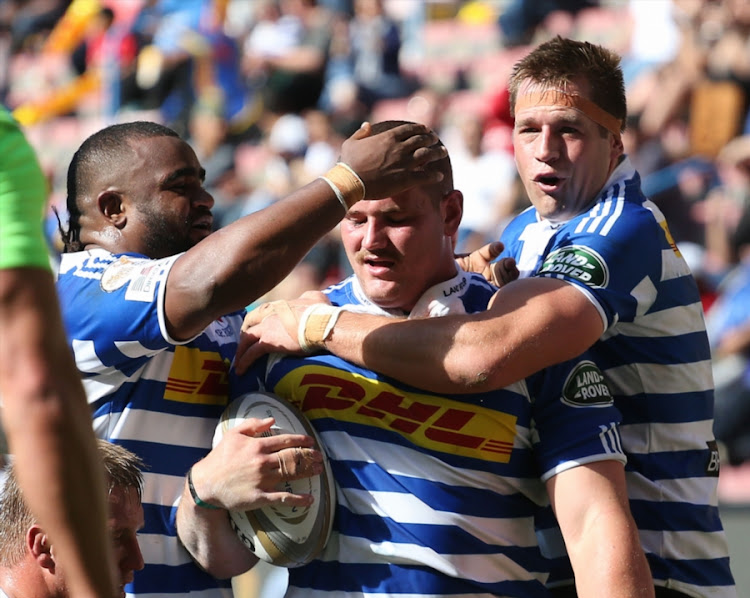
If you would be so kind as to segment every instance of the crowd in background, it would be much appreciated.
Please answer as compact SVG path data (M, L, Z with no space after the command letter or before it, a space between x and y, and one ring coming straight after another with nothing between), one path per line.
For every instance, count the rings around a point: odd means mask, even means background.
M643 178L643 189L666 215L674 241L687 258L702 289L714 354L717 390L716 431L731 465L750 460L750 25L750 3L743 0L8 0L0 4L0 98L16 115L37 150L50 181L49 243L53 262L60 250L55 210L65 219L65 174L74 149L90 134L110 122L145 119L169 124L191 143L206 171L205 184L216 200L214 215L217 228L273 202L328 170L336 161L340 145L364 120L404 119L428 123L440 133L452 156L455 186L464 193L464 217L457 250L468 251L498 237L506 221L529 204L517 179L510 140L512 125L505 86L512 64L535 44L556 34L606 45L623 55L629 113L624 146ZM340 279L346 266L335 231L325 238L272 294L274 298L296 297L300 292Z

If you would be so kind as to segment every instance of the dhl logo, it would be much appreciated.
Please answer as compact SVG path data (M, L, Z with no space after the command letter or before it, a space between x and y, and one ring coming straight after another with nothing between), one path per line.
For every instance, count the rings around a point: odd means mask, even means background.
M311 420L327 417L355 423L362 423L399 433L416 445L435 451L503 463L509 462L516 433L516 416L438 396L410 393L378 380L370 379L355 373L318 366L302 366L285 375L274 388L274 392L296 405Z
M228 403L229 386L228 381L229 362L225 361L218 353L202 351L196 348L177 346L167 382L164 397L168 400L198 404L221 405Z

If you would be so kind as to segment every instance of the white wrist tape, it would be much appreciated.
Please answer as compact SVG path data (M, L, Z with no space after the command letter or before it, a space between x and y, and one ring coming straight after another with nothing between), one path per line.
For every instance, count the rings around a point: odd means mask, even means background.
M366 191L364 183L357 173L348 165L343 162L338 162L335 166L319 178L323 179L331 188L334 192L337 198L346 211L353 205L359 201L365 199Z
M306 353L310 353L325 347L325 341L329 338L338 319L341 313L345 311L343 307L338 307L326 304L315 304L308 307L303 313L300 319L298 327L298 342L302 350Z

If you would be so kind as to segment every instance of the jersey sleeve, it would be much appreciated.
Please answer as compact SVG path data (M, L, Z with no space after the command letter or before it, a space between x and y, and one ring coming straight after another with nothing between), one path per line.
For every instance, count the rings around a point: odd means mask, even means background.
M587 218L573 224L555 237L553 244L540 265L537 276L561 279L571 283L583 292L599 310L608 328L617 322L632 322L637 315L648 313L657 299L657 288L667 273L671 263L678 264L675 254L676 250L668 241L666 228L661 226L646 208L625 205L625 212L618 217L610 228L592 225Z
M533 403L534 448L542 481L546 481L558 473L579 465L604 460L626 461L621 444L618 429L621 419L619 410L614 407L612 395L604 376L599 367L585 355L571 361L548 368L528 378L527 383Z
M116 367L126 373L133 374L153 355L171 346L190 341L174 341L167 332L164 311L164 300L167 276L178 256L157 260L126 256L121 256L108 264L99 265L95 256L81 263L71 271L61 272L58 284L67 331L79 359L79 366L86 370L86 364L80 361L90 354L91 368Z

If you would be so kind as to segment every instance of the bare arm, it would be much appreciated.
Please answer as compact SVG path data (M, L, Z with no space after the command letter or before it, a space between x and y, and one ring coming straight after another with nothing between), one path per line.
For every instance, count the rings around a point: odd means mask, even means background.
M577 593L580 598L597 598L604 595L610 598L650 598L654 596L654 587L649 567L640 544L638 531L629 509L623 465L616 461L602 461L566 470L547 481L548 492L562 532L575 575Z
M488 311L467 316L450 316L421 320L394 321L390 318L343 312L325 343L325 349L347 360L419 387L437 392L477 392L506 386L548 366L578 356L598 339L603 330L602 318L592 303L569 283L547 278L526 278L511 283L498 290ZM248 315L236 366L239 373L261 355L271 351L299 351L296 329L287 322L286 329L277 316L267 317L263 310L256 310Z
M176 339L186 339L198 333L216 318L246 306L279 283L323 235L335 226L345 212L327 182L317 179L289 196L265 209L243 218L212 234L180 257L170 272L166 297L166 313L170 332ZM424 125L404 125L370 137L369 124L343 143L341 160L350 165L364 182L367 200L385 197L411 186L439 180L440 174L426 167L429 163L446 155L445 147L437 144L437 137Z
M45 530L50 534L59 555L72 596L87 598L115 596L114 560L106 526L107 515L104 476L91 425L91 416L77 370L64 335L52 274L44 269L30 267L0 270L0 328L3 332L0 344L0 393L3 403L3 425L16 463L18 479L29 507Z

